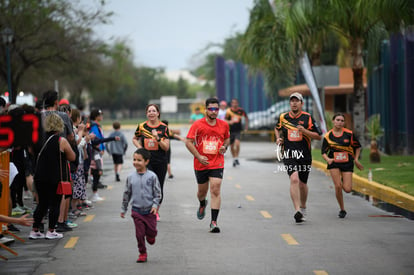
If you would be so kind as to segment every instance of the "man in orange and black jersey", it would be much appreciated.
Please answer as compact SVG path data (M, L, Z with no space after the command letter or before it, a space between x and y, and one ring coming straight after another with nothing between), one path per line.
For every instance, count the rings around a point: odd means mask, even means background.
M226 113L225 118L228 123L230 127L230 147L233 159L233 167L240 165L238 158L240 150L240 146L241 132L243 128L242 125L242 118L244 117L245 121L245 125L244 130L248 130L248 117L245 111L240 107L239 108L239 103L237 99L231 99L231 107L227 109Z
M307 182L312 163L311 146L311 139L321 140L321 131L310 114L302 111L303 102L303 98L301 94L296 92L290 96L290 103L291 111L281 114L275 129L276 142L278 146L284 146L283 160L286 170L290 178L290 194L294 205L295 211L294 219L298 223L305 221L306 209L306 204L308 193L308 189Z
M339 218L345 218L347 213L344 208L343 194L342 189L347 193L352 192L352 178L354 162L358 169L363 170L362 164L360 164L358 159L361 151L361 144L350 129L344 128L345 117L342 113L338 113L333 116L333 124L334 126L324 137L321 150L322 157L327 161L327 169L329 170L335 186L336 197L340 207Z

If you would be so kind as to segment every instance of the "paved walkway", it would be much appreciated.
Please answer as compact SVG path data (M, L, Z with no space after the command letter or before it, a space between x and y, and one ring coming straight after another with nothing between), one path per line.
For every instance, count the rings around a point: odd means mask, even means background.
M97 204L95 208L90 210L86 218L78 218L79 227L59 241L29 240L24 244L16 243L11 246L21 254L17 257L10 255L9 262L0 262L0 274L221 274L413 274L414 266L412 259L414 252L414 222L404 218L392 218L360 197L349 194L345 195L345 203L348 213L347 219L337 219L338 207L330 178L315 168L310 175L309 188L308 221L300 225L295 224L293 217L293 208L289 195L288 176L283 172L278 171L278 163L268 160L274 158L274 145L266 142L242 142L240 167L231 167L231 158L227 154L222 192L222 207L219 218L220 234L212 234L208 232L210 212L202 222L196 219L197 206L195 178L192 167L192 158L182 142L172 141L172 168L175 180L166 182L164 203L160 211L161 219L158 225L159 234L155 245L148 247L148 263L136 264L137 252L133 223L130 217L122 220L119 215L124 183L115 183L110 157L105 155L105 168L103 181L111 187L99 193L107 199ZM133 170L131 158L134 147L130 146L121 179ZM28 229L24 228L20 236L27 237ZM133 130L127 130L128 140L132 137Z

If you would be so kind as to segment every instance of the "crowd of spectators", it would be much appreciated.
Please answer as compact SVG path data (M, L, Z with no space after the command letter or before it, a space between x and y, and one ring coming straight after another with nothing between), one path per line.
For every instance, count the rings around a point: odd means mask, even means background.
M36 102L36 106L9 104L0 96L0 115L20 116L24 114L40 114L42 129L41 142L37 145L14 146L10 148L0 148L1 153L8 151L10 155L10 163L9 172L5 169L0 169L0 178L9 177L9 198L0 198L9 200L9 213L0 216L0 222L7 223L7 231L12 232L18 232L22 229L15 225L32 226L29 239L61 239L64 232L70 231L79 226L74 222L78 216L84 216L88 210L94 207L95 202L103 200L98 193L98 189L107 187L99 181L102 174L102 156L105 151L105 143L109 142L122 143L121 147L126 149L126 140L118 134L105 139L100 122L103 118L102 110L97 109L91 110L90 115L86 116L82 111L71 107L67 99L58 100L58 93L52 90L45 91L42 98ZM72 194L62 195L57 192L59 181L71 181L72 189ZM0 243L7 245L14 241L12 237L0 235ZM92 192L88 192L87 183L92 182ZM120 127L119 123L115 123L118 131ZM48 222L48 227L43 226ZM29 215L33 213L33 219Z

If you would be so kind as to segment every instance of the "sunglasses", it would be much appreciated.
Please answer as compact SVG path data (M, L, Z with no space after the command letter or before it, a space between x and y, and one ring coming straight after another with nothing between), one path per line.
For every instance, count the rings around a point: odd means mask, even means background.
M217 111L220 109L217 107L210 107L206 109L209 111L213 111L211 112Z

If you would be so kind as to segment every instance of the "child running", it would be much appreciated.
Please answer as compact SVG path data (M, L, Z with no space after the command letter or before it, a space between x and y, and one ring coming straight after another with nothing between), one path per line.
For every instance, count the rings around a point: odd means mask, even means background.
M136 169L136 172L131 173L127 178L121 210L120 218L125 218L125 214L127 211L129 202L132 200L132 216L135 226L136 237L138 244L139 255L137 262L147 262L147 254L145 240L152 246L155 242L155 238L157 234L156 224L157 226L156 214L161 198L161 187L157 175L153 172L147 169L151 155L146 149L140 148L135 151L133 157L133 165Z

